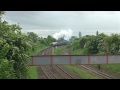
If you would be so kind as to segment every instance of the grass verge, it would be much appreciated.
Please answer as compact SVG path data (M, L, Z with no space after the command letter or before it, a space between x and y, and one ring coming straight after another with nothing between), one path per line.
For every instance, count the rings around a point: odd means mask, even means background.
M35 66L29 66L29 72L28 70L29 78L30 79L38 79L37 67Z
M57 47L57 49L54 49L54 53L52 54L56 55L60 55L66 48L66 46L61 46Z
M75 55L78 55L83 54L83 50L78 49L76 50L71 50L71 53Z
M71 65L65 65L66 68L75 72L79 74L77 75L79 75L84 78L87 79L98 79L100 78L94 75L92 75L86 71L83 70L75 66Z
M37 66L29 66L28 73L29 79L37 79L38 77ZM46 48L47 48L47 46L36 44L35 49L35 51L30 53L31 56L37 55L40 51Z
M119 73L118 72L120 73L120 64L102 64L100 65L101 69L102 69L106 70L104 69L109 70L115 72ZM73 50L71 51L73 55L78 55L83 54L83 50L84 52L83 48L82 50L78 49L77 50ZM97 55L104 54L104 52L100 52L96 54L99 54ZM98 65L93 65L97 68L98 68Z
M36 45L35 50L35 51L30 53L31 56L37 55L40 51L46 48L48 48L48 46L40 45Z
M120 64L101 64L101 69L105 69L105 68L115 72L120 72ZM94 66L97 67L97 65Z

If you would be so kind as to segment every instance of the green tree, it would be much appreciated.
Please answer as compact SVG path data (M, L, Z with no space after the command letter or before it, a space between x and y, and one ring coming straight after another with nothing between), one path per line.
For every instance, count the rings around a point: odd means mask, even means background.
M53 42L56 42L56 39L53 37L49 35L47 37L47 41L49 45Z
M36 43L38 40L38 35L32 32L28 32L27 34L31 39L33 43Z
M15 24L9 25L7 21L2 21L1 19L0 24L0 51L1 49L0 56L0 66L3 66L1 67L0 68L0 73L2 73L0 77L3 78L9 78L7 77L15 78L19 78L17 79L23 78L27 78L27 64L29 59L28 52L30 51L31 47L31 45L29 39L28 39L29 37L21 32L21 30L22 28L18 25ZM13 76L11 72L15 73L14 74L14 77L10 77ZM3 13L0 12L0 17ZM10 63L13 61L15 63ZM4 66L6 68L1 68ZM4 61L6 62L8 63L4 63ZM7 69L10 68L12 69ZM4 75L3 77L1 76ZM9 76L4 76L7 75Z
M78 37L75 36L72 36L69 40L71 42Z

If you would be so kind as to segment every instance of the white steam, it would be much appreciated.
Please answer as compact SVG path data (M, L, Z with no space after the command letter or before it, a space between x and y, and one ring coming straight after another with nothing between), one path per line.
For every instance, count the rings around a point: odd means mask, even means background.
M61 31L54 34L53 35L54 38L57 39L58 39L64 36L65 41L66 40L69 40L71 37L73 33L74 32L70 29L66 30L61 30Z

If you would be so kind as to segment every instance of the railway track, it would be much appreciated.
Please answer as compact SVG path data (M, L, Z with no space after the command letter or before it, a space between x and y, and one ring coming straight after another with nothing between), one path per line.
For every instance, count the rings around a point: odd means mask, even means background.
M48 66L40 66L42 70L47 78L44 79L83 79L74 73L75 72L70 71L63 66L59 65L60 66L56 65L51 66L53 67L46 65Z
M51 55L52 49L50 46L49 48L47 48L38 53L38 55Z
M59 73L57 68L56 70L53 66L48 65L50 66L46 66L49 71L53 74L56 79L65 79L64 75L60 74L60 71Z
M43 55L46 50L50 48L45 48L47 49L44 49L37 54L38 55Z
M78 75L74 72L69 70L62 65L53 65L51 66L40 66L42 71L46 77L43 77L46 78L47 77L49 79L84 79ZM85 69L83 70L87 70L87 71L97 75L98 76L99 76L105 79L114 79L114 78L100 71L96 70L93 68L89 67L85 65L76 65L79 67ZM52 48L47 48L43 50L37 55L51 55L52 53ZM61 55L69 55L70 54L70 50L69 49L64 51L63 51Z
M79 75L76 75L78 74L74 72L69 70L62 65L57 66L60 68L65 72L66 72L71 75L75 77L73 77L71 78L78 79L82 79L84 78ZM64 50L61 54L62 55L67 55L71 54L71 53L69 49Z
M114 79L114 78L104 73L94 69L90 67L88 67L84 65L76 65L78 66L85 69L90 72L99 76L105 79ZM66 50L62 52L62 56L64 54L69 55L70 53L71 55L70 50Z
M71 54L69 49L64 50L61 54L62 55L70 55Z
M38 77L40 79L48 79L48 78L45 74L40 66L37 67Z
M71 78L76 79L84 79L72 71L69 70L62 65L57 65L60 69L68 74Z
M39 66L41 67L43 72L44 72L48 79L55 79L55 75L45 66Z
M50 70L46 70L48 69L44 66L38 66L37 68L38 74L38 78L41 79L54 79L55 78L52 74L52 73L48 71ZM50 48L47 48L43 50L37 54L38 56L41 55L49 55L50 54L51 56L50 52ZM50 75L50 76L49 77L49 75Z
M52 55L52 48L50 48L46 50L44 54L45 55Z
M72 79L72 77L65 72L57 66L55 65L52 67L57 70L65 79Z
M62 65L51 65L53 66L47 65L42 65L38 67L41 68L42 71L40 72L43 72L42 75L38 76L40 77L44 76L43 75L47 77L47 79L82 79L82 77L81 77L74 72L69 70ZM38 54L40 55L51 55L52 51L52 48L47 48L47 49L40 51L42 52ZM64 55L66 52L66 55L69 51L70 50L65 51Z
M78 65L76 66L81 67L87 70L88 70L93 73L99 76L104 78L105 79L114 79L114 78L106 74L92 68L88 67L84 65Z

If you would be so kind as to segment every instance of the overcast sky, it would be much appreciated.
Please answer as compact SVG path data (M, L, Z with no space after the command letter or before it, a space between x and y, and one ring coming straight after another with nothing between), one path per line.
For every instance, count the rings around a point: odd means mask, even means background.
M40 36L42 36L44 37L48 35L53 35L53 34L58 32L61 30L66 30L70 29L73 31L73 35L78 36L79 31L81 31L82 35L91 35L91 34L95 35L97 30L100 32L103 32L107 34L114 33L120 33L120 11L6 11L6 13L3 17L3 19L7 20L9 23L14 24L12 23L17 24L19 23L22 28L22 31L25 32L30 32L32 31L36 33Z

